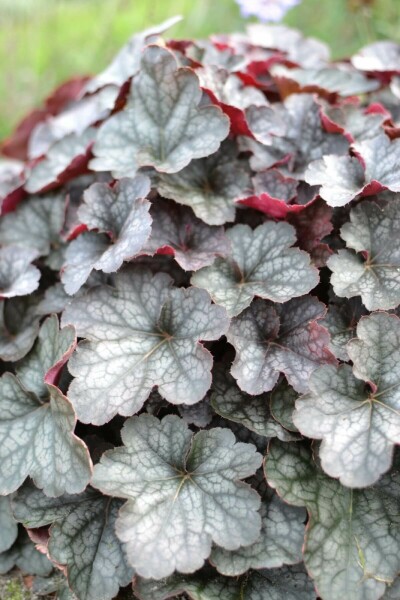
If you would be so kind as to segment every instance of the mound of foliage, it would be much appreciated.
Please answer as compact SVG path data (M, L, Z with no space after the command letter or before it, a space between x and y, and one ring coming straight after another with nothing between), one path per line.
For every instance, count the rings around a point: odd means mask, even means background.
M394 448L400 439L400 47L388 42L372 44L347 61L332 63L325 45L286 28L252 25L246 34L217 36L205 41L163 41L160 36L175 20L134 36L101 75L66 82L2 144L0 244L0 359L0 574L16 568L35 577L32 590L64 600L110 600L127 592L142 600L182 597L198 600L339 600L386 600L400 598L400 470Z

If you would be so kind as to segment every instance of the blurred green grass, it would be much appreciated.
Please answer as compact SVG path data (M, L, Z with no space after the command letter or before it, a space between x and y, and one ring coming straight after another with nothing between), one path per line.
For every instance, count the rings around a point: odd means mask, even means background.
M203 37L213 33L243 30L245 25L234 0L0 0L0 138L4 137L26 112L38 104L57 84L74 75L95 73L102 69L131 34L177 14L184 15L184 21L166 34L175 37ZM400 0L375 0L370 9L349 11L350 4L355 9L363 0L304 0L301 4L290 12L285 23L300 29L306 34L321 38L330 45L335 57L346 56L368 42L381 37L400 37Z

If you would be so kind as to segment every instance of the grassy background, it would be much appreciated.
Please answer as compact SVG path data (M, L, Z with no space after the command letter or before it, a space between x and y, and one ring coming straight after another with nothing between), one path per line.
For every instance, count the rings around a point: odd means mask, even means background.
M176 14L182 14L186 19L170 31L169 35L175 37L201 37L217 32L229 32L243 29L245 25L234 0L0 0L0 63L1 67L0 90L0 138L6 135L16 123L28 110L37 105L56 85L72 75L94 73L102 69L131 34ZM400 0L374 0L369 8L364 6L365 0L305 0L289 13L285 21L308 35L319 37L329 43L335 57L346 56L369 41L385 37L400 38Z

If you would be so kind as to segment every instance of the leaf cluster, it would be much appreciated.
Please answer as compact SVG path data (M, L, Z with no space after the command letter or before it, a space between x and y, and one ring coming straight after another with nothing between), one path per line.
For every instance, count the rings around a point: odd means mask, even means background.
M99 76L65 83L1 145L0 192L0 575L14 568L34 576L33 591L62 600L111 600L129 595L142 600L189 597L193 600L338 600L393 600L400 595L400 468L395 446L400 443L400 144L399 46L386 43L372 44L344 63L331 63L327 47L288 28L251 25L245 35L216 36L204 41L163 40L161 34L174 24L175 19L134 36Z

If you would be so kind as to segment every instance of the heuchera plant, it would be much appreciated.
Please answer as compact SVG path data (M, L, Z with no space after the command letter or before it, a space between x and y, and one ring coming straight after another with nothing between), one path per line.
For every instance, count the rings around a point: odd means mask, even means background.
M134 36L102 74L65 83L2 144L0 243L0 574L15 568L34 576L33 591L66 600L113 600L128 586L139 600L189 597L194 600L394 600L400 597L400 468L395 446L400 440L400 47L384 42L367 47L349 61L331 63L326 46L281 26L250 25L246 34L216 36L204 41L163 40L160 36L175 20Z

